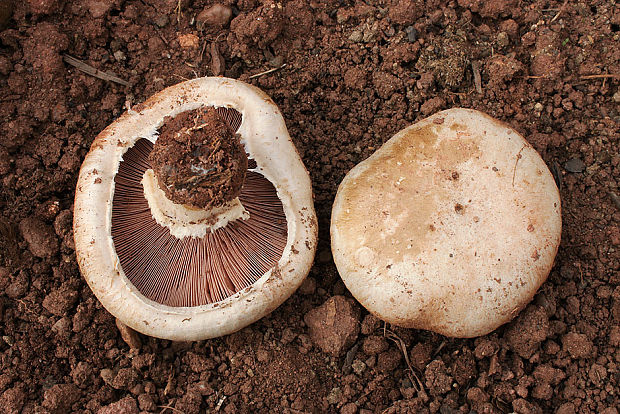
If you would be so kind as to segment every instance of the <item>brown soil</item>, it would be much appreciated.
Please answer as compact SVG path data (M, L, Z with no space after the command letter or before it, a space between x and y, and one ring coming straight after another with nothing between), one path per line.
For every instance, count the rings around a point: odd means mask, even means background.
M184 112L172 118L168 116L159 130L159 136L149 156L149 161L155 173L159 185L171 201L201 209L208 209L221 206L237 197L240 193L245 177L248 161L244 148L239 137L218 114L215 108L202 108Z
M620 168L619 141L620 9L611 0L575 1L388 0L375 2L225 0L214 10L210 1L146 0L28 0L14 2L11 19L2 5L0 23L0 207L0 411L34 413L226 412L443 413L496 412L618 413L620 381ZM130 350L111 317L101 306L79 275L71 231L73 196L79 166L94 137L126 108L181 80L218 73L253 83L272 97L281 109L290 132L313 179L320 229L320 243L315 264L301 289L268 317L229 337L194 343L176 343L141 336L141 348ZM533 302L511 323L484 337L468 340L452 339L426 332L385 326L352 301L338 276L330 252L328 225L332 200L343 176L398 130L439 110L455 106L474 107L502 120L521 132L540 152L561 185L564 225L562 242L554 269ZM65 53L128 82L128 86L87 75L62 60Z

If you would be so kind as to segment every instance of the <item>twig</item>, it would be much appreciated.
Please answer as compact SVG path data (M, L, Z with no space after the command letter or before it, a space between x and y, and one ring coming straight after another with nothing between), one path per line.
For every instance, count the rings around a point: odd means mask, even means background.
M402 339L395 333L392 331L387 331L387 333L388 333L386 337L391 340L396 344L403 355L406 363L408 367L411 371L413 371L408 354L406 345Z
M615 193L611 191L610 190L609 194L612 201L618 210L620 210L620 196L619 196Z
M435 351L433 353L433 357L437 356L445 346L447 342L444 340L442 340L442 341Z
M607 79L620 79L620 74L595 74L591 75L585 75L577 77L569 77L565 79L569 82L577 80L582 80L603 79L604 81ZM553 77L549 75L529 75L522 78L527 79L549 79Z
M173 72L173 76L175 76L185 81L189 80L189 79L181 75L174 73Z
M565 9L568 3L568 0L565 0L561 7L560 8L558 12L552 19L550 22L551 23L552 23L557 19L558 19L560 15Z
M181 11L182 3L181 5L181 0L178 0L177 5L175 8L175 11L177 15L177 22L179 25L181 18L182 14Z
M611 78L620 78L620 74L600 74L596 75L585 75L580 77L580 79L595 79L604 78L602 79Z
M173 407L170 405L166 405L164 406L158 406L158 408L162 408L162 411L161 409L160 414L164 413L164 411L169 409L170 410L173 412L175 412L181 414L185 414L184 411L182 411Z
M220 397L216 405L215 410L215 411L219 411L223 403L227 397L225 396L227 395L224 395Z
M476 91L478 94L482 94L481 74L480 73L480 65L478 61L472 61L471 64L473 73L474 83Z
M409 376L409 379L412 385L421 396L426 394L423 384L417 375L410 361L406 345L402 339L394 332L388 329L386 337L394 342L397 346L403 355L408 368L407 372ZM412 380L415 378L415 382Z
M205 49L206 49L207 41L203 41L201 51L199 55L199 63L202 63L204 55Z
M225 62L223 57L220 52L218 47L217 42L212 42L210 48L211 62L210 64L213 75L218 76L224 73L225 67Z
M169 43L165 37L163 35L155 23L151 23L156 32L161 39L168 48L170 47Z
M113 82L117 83L124 86L129 86L130 84L126 81L116 76L116 75L101 71L86 63L67 54L63 54L63 60L70 65L83 72L90 75L102 80Z
M287 66L287 64L285 63L281 65L281 66L267 70L263 72L258 73L249 77L249 79L257 78L258 77L268 74L272 73Z
M164 390L164 395L167 396L170 392L172 389L172 383L174 376L174 371L172 367L171 367L168 378L166 386Z

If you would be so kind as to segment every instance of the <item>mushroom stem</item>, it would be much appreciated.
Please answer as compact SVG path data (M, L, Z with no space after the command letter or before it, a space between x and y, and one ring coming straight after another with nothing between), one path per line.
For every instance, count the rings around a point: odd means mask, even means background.
M172 118L168 117L160 129L160 134L149 157L151 168L145 172L142 183L153 217L160 225L168 227L174 237L203 237L209 229L211 233L237 219L246 219L250 216L241 204L238 197L244 182L248 161L244 146L227 121L223 119L213 107L203 107L197 109L183 112Z
M147 169L141 182L144 189L144 194L153 217L160 225L168 228L171 235L178 238L191 237L204 237L208 231L212 232L238 219L246 220L249 216L249 212L243 207L238 197L219 206L205 210L182 204L177 204L170 200L158 184L155 172L151 169Z

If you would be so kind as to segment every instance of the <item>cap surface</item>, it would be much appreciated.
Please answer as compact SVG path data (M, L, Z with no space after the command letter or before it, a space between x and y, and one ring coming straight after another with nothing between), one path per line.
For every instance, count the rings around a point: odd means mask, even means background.
M200 78L178 84L164 90L126 113L97 136L82 165L77 185L74 210L74 233L77 258L82 274L95 294L107 310L131 328L148 335L175 340L198 340L224 335L238 330L271 312L292 294L302 282L310 268L316 247L317 229L309 176L294 146L278 108L261 90L242 82L225 78ZM123 157L145 160L164 118L204 106L230 108L242 115L238 131L246 151L255 163L251 173L254 181L267 182L280 201L287 233L281 257L252 284L221 300L196 306L170 306L149 298L130 281L118 256L112 230L121 231L124 224L113 219L118 213L118 208L113 209L116 191L125 198L135 191L136 183L115 182L119 168L127 170L124 180L132 174L137 175L136 181L140 187L141 174L134 174L135 167L127 167ZM136 259L146 265L157 263L158 256L152 252L150 257ZM236 253L244 249L227 235L224 247L234 245ZM190 264L178 277L194 272L202 267ZM263 226L270 214L257 214L256 221ZM144 197L132 208L149 208ZM158 237L172 237L165 228L157 230ZM194 236L186 245L188 249L199 244ZM253 255L245 259L247 263L264 259ZM247 225L251 218L234 228L234 232ZM147 236L136 243L148 246ZM144 236L146 230L137 228L136 233ZM149 229L158 224L152 218ZM253 208L251 212L260 213L259 207ZM175 266L171 261L161 266ZM124 238L123 244L131 242Z
M560 196L552 175L537 152L513 129L479 111L457 108L440 112L397 133L369 158L359 164L348 173L339 187L332 211L331 231L333 256L342 279L355 298L379 318L399 326L431 330L448 336L471 337L486 334L512 319L531 299L550 272L560 242L561 228Z

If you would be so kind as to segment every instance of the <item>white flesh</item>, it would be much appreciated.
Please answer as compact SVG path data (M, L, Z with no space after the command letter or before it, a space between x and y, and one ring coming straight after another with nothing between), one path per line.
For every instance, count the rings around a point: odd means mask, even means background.
M144 189L144 193L153 217L158 224L169 229L171 235L180 239L191 237L202 238L209 232L213 232L238 219L246 220L250 215L242 205L238 197L222 206L208 210L198 209L175 203L168 199L163 190L159 187L157 179L153 170L148 168L145 172L141 182Z

